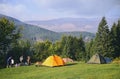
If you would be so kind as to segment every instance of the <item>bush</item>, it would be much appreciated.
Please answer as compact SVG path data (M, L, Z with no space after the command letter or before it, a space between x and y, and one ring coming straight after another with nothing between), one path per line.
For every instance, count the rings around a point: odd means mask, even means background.
M112 63L115 64L120 64L120 57L116 58L115 58Z

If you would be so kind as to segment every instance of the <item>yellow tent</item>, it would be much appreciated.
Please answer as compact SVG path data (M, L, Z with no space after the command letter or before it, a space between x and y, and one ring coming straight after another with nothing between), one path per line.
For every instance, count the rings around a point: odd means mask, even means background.
M61 57L60 57L56 55L52 55L54 56L50 56L41 64L43 65L52 67L55 66L63 66L65 64Z

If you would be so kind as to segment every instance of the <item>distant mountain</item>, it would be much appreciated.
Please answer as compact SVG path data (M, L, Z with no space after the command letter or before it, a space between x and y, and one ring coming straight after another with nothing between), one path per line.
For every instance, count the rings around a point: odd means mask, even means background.
M100 18L64 18L56 19L41 21L26 21L26 23L36 25L41 27L47 29L57 32L64 32L68 31L66 32L73 31L85 31L89 32L96 33L98 28L98 25L102 17ZM111 28L111 23L112 25L114 21L115 22L119 19L117 18L106 18L108 22L108 24Z
M3 18L4 17L8 19L12 22L13 22L18 25L19 23L20 25L24 23L12 17L1 14L0 13L0 18Z
M73 32L56 32L48 30L47 31L47 27L46 29L42 28L39 26L39 27L36 25L28 24L20 21L14 18L0 14L0 18L4 17L15 23L15 26L18 28L23 27L23 28L22 32L21 32L23 36L21 37L24 39L26 39L34 41L43 41L48 39L49 40L53 42L60 39L62 36L63 35L69 35L73 36L80 37L81 33L85 41L89 41L91 39L95 37L95 34L88 32L81 32L79 31L75 32L77 31ZM41 25L52 25L56 24L56 26L58 22L60 24L68 21L66 20L60 19L62 20L59 19L58 21L54 21L53 19L52 23L48 21L48 23L44 22L45 21L41 22L44 23ZM77 20L74 20L74 23L77 23ZM57 28L59 29L59 25Z
M0 14L0 18L4 17L15 23L15 25L17 28L22 27L23 27L22 33L23 37L21 38L31 40L35 41L33 40L37 41L35 40L40 41L38 40L43 41L47 39L51 41L54 41L60 39L60 37L59 33L55 32L45 29L39 27L34 25L28 24L27 24L16 19L11 17Z
M26 23L40 26L41 27L46 29L46 28L53 31L59 32L74 31L83 31L94 32L95 33L96 32L99 21L99 19L95 18L60 18L62 19L57 19L42 21L26 21Z

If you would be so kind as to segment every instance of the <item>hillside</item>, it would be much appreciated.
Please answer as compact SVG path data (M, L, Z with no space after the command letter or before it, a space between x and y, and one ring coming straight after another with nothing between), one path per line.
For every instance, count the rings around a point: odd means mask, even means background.
M53 31L59 32L74 31L83 31L92 32L96 32L99 21L99 19L95 18L59 18L61 19L56 19L41 21L26 21L26 23L33 24L33 25L37 25L43 28L46 28Z
M94 33L96 33L98 28L98 25L102 17L100 18L62 18L47 20L38 20L34 21L36 20L30 21L26 21L26 23L36 25L41 27L47 29L57 32L64 32L79 31L84 31ZM108 22L109 27L113 24L111 23L117 22L118 18L106 18L107 20L107 24Z
M36 25L28 24L20 21L14 18L0 14L0 18L4 17L15 23L15 26L18 28L22 27L23 29L21 33L22 33L22 38L25 39L31 40L34 41L40 41L49 40L53 42L60 39L63 35L68 35L77 36L78 37L82 34L83 37L85 41L88 40L92 39L93 37L94 39L95 34L88 32L75 32L77 31L73 32L56 32L42 28L41 29L42 25L41 27ZM62 20L61 18L61 23L65 21L66 23L66 20ZM55 20L54 24L55 22L57 23L59 22L57 22ZM49 24L45 22L44 24ZM75 21L77 21L76 19ZM51 25L50 23L49 25Z
M11 17L0 14L0 18L4 17L15 23L15 26L18 28L23 27L22 34L22 38L24 39L33 40L37 41L35 40L40 41L38 40L42 41L47 39L51 41L53 41L58 40L60 36L59 33L54 32L46 29L41 28L37 26L29 24L27 24L16 19Z

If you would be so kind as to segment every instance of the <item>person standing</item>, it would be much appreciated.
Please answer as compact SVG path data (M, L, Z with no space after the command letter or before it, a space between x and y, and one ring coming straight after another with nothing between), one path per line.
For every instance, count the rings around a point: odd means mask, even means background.
M27 63L29 66L31 62L30 61L30 56L27 56Z
M12 56L10 56L7 60L7 68L11 67L11 62Z
M20 59L20 63L23 63L23 56L21 56Z
M11 61L11 65L13 68L14 64L14 59L12 57Z

